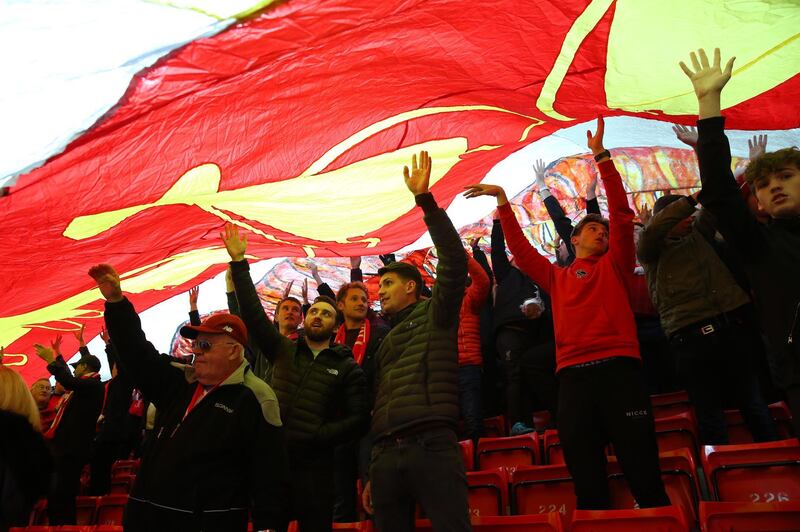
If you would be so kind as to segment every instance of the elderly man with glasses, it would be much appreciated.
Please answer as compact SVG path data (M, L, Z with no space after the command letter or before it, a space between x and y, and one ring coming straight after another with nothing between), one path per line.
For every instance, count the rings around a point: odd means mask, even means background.
M195 365L181 369L175 367L148 342L141 328L141 322L132 304L122 293L119 276L110 265L100 264L89 271L106 300L105 311L106 326L121 363L136 385L161 413L161 427L152 446L144 458L130 495L124 518L124 530L246 531L250 515L256 530L274 529L280 522L286 476L286 462L278 401L272 389L253 374L244 358L247 330L241 319L228 313L213 314L200 324L182 327L181 335L192 340Z

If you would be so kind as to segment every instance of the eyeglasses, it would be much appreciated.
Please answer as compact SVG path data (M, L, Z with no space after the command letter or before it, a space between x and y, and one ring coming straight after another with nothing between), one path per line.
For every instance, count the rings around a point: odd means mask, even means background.
M194 349L196 348L203 352L207 352L215 345L223 344L226 345L237 345L237 342L219 342L213 343L207 340L193 340L191 343L191 348Z

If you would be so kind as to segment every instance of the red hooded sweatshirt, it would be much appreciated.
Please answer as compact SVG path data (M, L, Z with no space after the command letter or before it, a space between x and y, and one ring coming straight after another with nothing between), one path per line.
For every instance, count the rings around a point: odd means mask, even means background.
M622 356L640 359L635 323L631 308L628 283L635 265L635 250L633 236L633 212L629 206L620 176L611 159L597 164L607 194L610 226L608 251L604 254L577 259L566 269L553 265L533 248L524 235L509 204L499 207L500 219L509 249L513 254L518 267L551 296L557 351L557 371L569 366L609 357Z

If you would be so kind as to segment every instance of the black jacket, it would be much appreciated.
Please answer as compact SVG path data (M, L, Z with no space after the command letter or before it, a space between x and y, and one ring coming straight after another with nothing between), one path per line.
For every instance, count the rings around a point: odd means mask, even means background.
M140 420L129 413L134 386L118 359L113 344L109 343L106 346L106 353L109 364L117 364L117 376L106 382L106 398L102 414L103 418L96 436L96 441L105 443L118 442L126 442L131 439Z
M772 346L768 351L770 367L775 383L783 387L800 384L800 285L798 274L800 270L800 218L786 219L772 219L766 226L758 223L745 204L731 171L730 146L724 132L724 120L721 116L698 121L698 141L697 150L702 186L698 201L714 215L718 222L718 228L728 244L736 251L743 262L753 291L763 330Z
M314 357L303 336L295 342L281 335L277 327L267 318L249 274L249 266L246 260L230 262L236 294L242 317L247 327L250 339L273 366L272 381L286 428L287 446L292 463L332 464L334 446L357 439L365 432L369 418L365 374L355 361L349 348L343 345L333 344Z
M392 329L382 342L376 354L376 372L378 386L371 431L376 441L425 426L447 426L457 430L459 415L458 386L458 359L457 336L460 310L467 278L467 259L458 234L443 209L439 208L431 193L416 195L415 200L425 213L424 219L439 257L436 278L431 298L414 303L390 318Z
M511 264L506 253L506 247L503 230L499 220L494 220L491 236L491 250L492 264L496 284L494 308L494 329L495 335L501 327L510 326L524 329L528 333L532 346L554 341L554 332L551 307L548 294L542 291L527 275ZM524 301L537 296L538 294L545 304L545 312L537 319L533 320L527 319L520 309L521 305Z
M134 383L159 409L161 426L155 440L145 456L131 493L125 515L125 530L183 530L246 531L249 512L257 529L274 528L281 524L283 497L287 475L280 418L274 392L251 372L245 360L226 381L212 389L187 413L187 409L198 387L191 366L182 370L171 365L145 338L139 318L130 302L126 299L117 303L106 303L105 320L107 329L121 361Z
M56 456L71 456L81 460L87 460L90 455L92 442L95 437L97 423L103 405L105 393L105 384L100 381L99 374L93 377L77 378L72 374L63 358L59 356L47 366L48 370L64 388L72 393L63 413L51 441L53 451ZM82 347L81 354L89 354L88 348Z
M40 432L34 429L26 418L11 412L0 410L0 475L0 532L4 532L11 526L27 526L30 512L36 501L47 494L50 485L53 460Z

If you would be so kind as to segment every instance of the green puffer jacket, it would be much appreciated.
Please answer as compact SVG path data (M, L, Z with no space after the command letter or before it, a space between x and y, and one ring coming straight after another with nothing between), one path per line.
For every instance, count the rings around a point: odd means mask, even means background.
M458 356L457 339L459 315L467 278L467 258L458 234L444 211L437 206L431 193L416 195L415 200L425 213L424 219L439 257L436 276L431 298L413 304L391 318L392 329L384 339L375 355L376 363L377 394L371 431L376 440L411 431L423 426L447 426L457 429L459 414L458 387Z
M335 446L361 437L368 428L369 418L366 379L363 371L355 361L349 348L343 345L333 344L314 357L303 337L295 342L281 335L276 327L266 315L249 274L249 266L246 260L230 263L237 298L243 320L247 327L251 342L255 344L273 366L271 385L277 396L285 429L289 457L292 462L331 464Z

